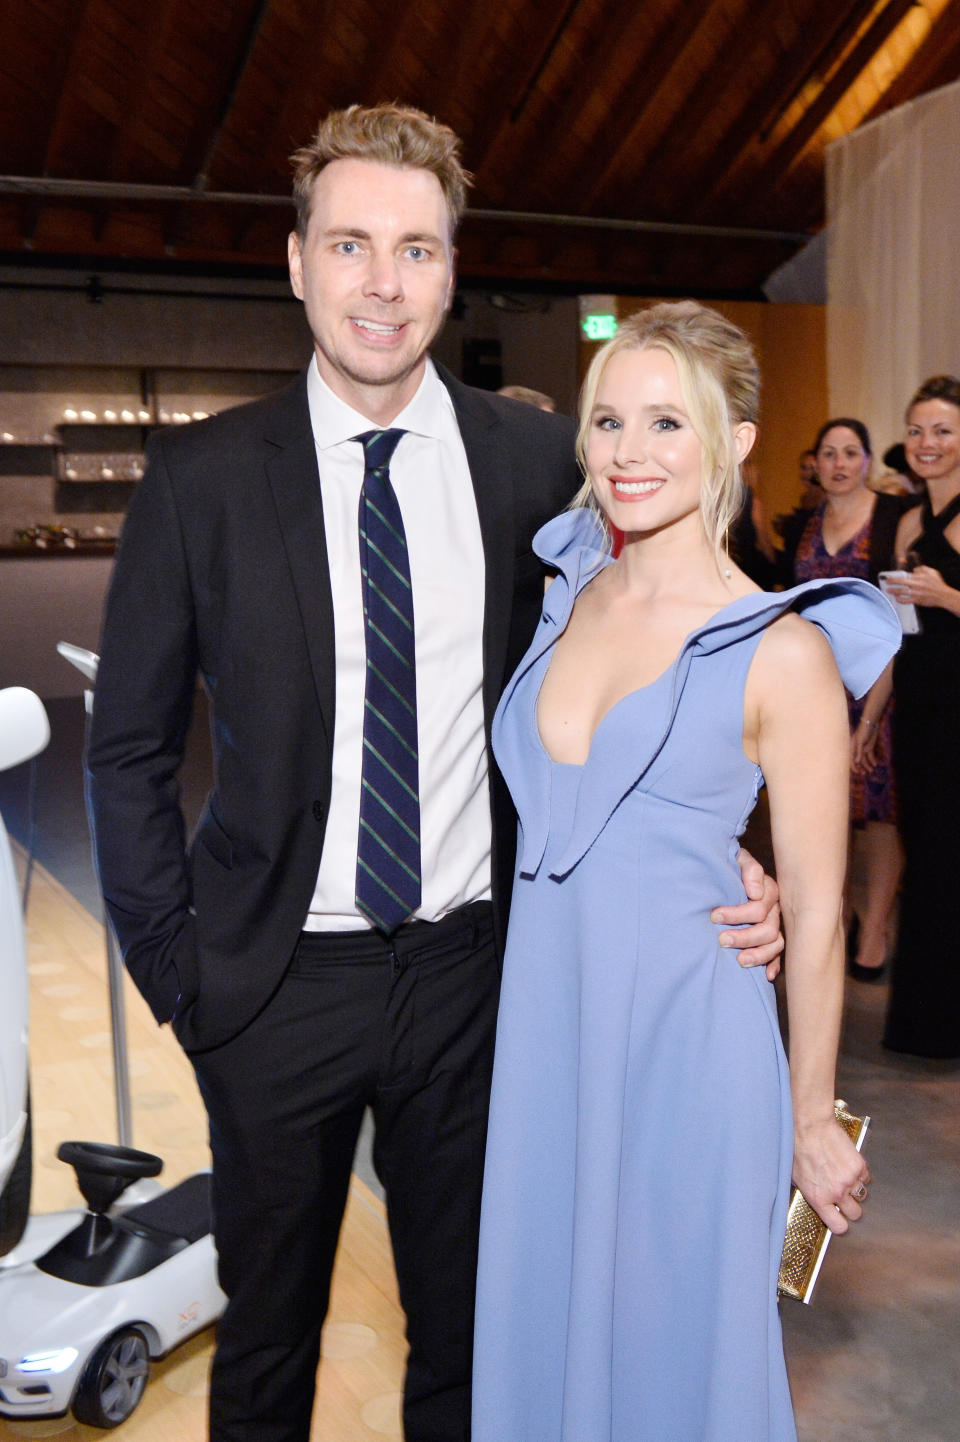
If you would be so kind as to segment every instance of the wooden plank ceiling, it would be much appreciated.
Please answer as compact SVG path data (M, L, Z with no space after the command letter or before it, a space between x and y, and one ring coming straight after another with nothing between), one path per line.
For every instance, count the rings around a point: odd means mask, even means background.
M960 77L960 0L551 0L243 0L3 0L0 18L0 260L64 256L273 268L282 261L289 222L289 156L328 108L398 98L421 107L456 128L477 181L459 243L463 277L586 289L750 293L822 222L824 145L889 108ZM643 223L641 228L557 222L556 216Z

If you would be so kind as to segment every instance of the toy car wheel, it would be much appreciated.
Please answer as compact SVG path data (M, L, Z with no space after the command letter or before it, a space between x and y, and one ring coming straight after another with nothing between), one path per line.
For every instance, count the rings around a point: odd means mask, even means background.
M149 1354L145 1337L137 1328L120 1329L104 1340L92 1355L82 1375L73 1406L74 1415L79 1422L104 1429L116 1428L131 1415L140 1401L146 1386L149 1370Z
M19 1153L5 1185L0 1192L0 1256L6 1255L21 1239L28 1219L31 1187L32 1163L32 1136L29 1094L26 1101L26 1124Z

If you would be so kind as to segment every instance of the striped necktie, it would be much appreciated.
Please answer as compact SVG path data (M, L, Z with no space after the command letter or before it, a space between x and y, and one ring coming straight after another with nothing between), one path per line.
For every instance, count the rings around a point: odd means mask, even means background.
M361 800L357 856L356 906L380 932L390 936L418 907L421 899L419 785L413 602L406 540L399 506L389 478L389 462L404 430L370 431L354 438L363 445L365 466L358 521L366 648L366 669Z

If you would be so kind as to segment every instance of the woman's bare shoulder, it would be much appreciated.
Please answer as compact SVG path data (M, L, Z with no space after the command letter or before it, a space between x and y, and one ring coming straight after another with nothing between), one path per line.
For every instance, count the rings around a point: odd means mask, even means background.
M760 760L760 740L762 736L781 732L784 722L794 736L802 735L823 715L841 716L846 725L846 709L843 688L829 641L819 627L792 612L786 612L766 628L752 659L747 678L744 700L744 751L753 762Z
M800 687L821 683L834 684L839 677L831 645L821 628L794 612L786 612L768 626L758 646L751 670L751 680L775 695L780 691L792 694Z

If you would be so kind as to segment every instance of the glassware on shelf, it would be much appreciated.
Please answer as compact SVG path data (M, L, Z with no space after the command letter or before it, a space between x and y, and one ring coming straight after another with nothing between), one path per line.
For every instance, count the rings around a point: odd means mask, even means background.
M139 480L143 473L143 458L138 452L64 452L60 458L60 478L69 481L92 481Z

